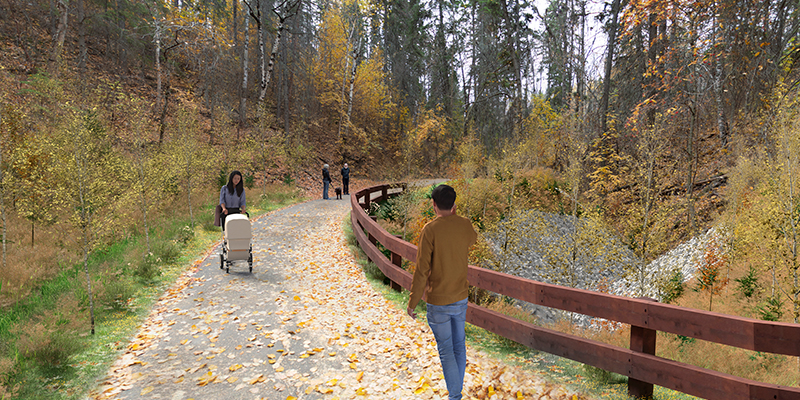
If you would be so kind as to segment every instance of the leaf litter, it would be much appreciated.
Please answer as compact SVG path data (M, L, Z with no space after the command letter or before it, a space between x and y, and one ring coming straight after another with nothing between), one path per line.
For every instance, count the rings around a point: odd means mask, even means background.
M348 249L340 224L345 206L315 217L306 229L295 229L296 244L281 244L273 241L274 232L289 228L280 223L254 224L254 272L260 268L260 261L281 258L290 260L279 267L286 280L274 298L262 298L253 311L246 312L240 304L227 304L220 294L245 298L247 294L260 295L261 286L275 283L246 280L233 275L199 276L200 262L196 263L159 300L138 333L112 367L104 382L93 392L92 398L99 400L127 398L132 391L143 398L190 399L207 387L229 387L219 390L249 393L235 398L303 399L447 399L447 393L433 336L424 320L413 320L372 288ZM548 382L541 373L507 365L469 347L464 389L465 399L528 399L579 400L587 397L566 387Z

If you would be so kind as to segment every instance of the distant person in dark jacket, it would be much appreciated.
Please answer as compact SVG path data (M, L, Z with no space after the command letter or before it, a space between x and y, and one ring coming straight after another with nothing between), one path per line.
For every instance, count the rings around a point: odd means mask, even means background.
M347 163L346 162L341 170L341 173L343 189L343 194L345 195L349 195L350 170Z
M246 213L246 198L243 183L242 173L238 171L234 171L230 173L228 184L222 187L220 191L220 197L219 204L221 208L221 226L224 232L225 220L226 216L231 214Z
M328 164L324 164L322 171L323 189L323 197L324 201L329 199L328 193L329 189L329 186L331 182L331 178L329 172L329 166Z

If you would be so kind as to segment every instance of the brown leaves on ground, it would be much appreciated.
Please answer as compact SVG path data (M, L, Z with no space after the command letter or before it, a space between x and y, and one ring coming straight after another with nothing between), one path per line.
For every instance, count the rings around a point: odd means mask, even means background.
M304 320L305 329L312 329L327 337L324 345L315 350L346 353L347 357L341 362L343 368L335 371L318 371L319 377L311 381L308 387L321 393L327 393L344 398L366 397L386 399L431 398L446 398L447 393L433 336L425 321L412 320L401 310L373 290L348 249L337 219L317 229L305 238L307 245L292 270L300 284L292 300L302 303L302 310L297 316ZM505 365L479 352L468 349L468 361L464 390L466 398L495 399L583 399L583 396L546 382L540 374Z
M95 399L114 399L123 391L135 388L141 396L154 397L162 384L192 384L187 397L195 397L205 386L228 385L232 391L247 389L254 394L272 390L276 393L267 397L293 399L307 396L337 399L446 399L447 393L433 336L425 321L413 320L372 288L347 248L341 228L341 212L322 217L310 232L298 232L299 250L266 247L254 251L254 258L267 257L276 251L285 251L295 260L285 267L288 283L278 296L267 301L273 304L264 312L277 318L279 325L268 325L235 316L233 306L217 305L211 297L194 299L209 306L192 318L199 321L184 326L189 338L173 341L172 346L194 355L195 365L179 367L169 379L141 381L141 373L131 371L150 362L172 362L176 354L162 351L158 359L142 357L149 347L154 347L174 324L175 301L185 297L183 292L198 280L190 270L160 299L140 331L113 366L108 378L94 395ZM583 396L547 382L539 373L505 365L479 352L469 349L464 391L467 399L584 399ZM216 345L222 326L236 333L237 343L227 349ZM222 290L250 290L241 280L231 279ZM259 359L248 361L238 360L245 349L255 350ZM266 241L267 227L254 232L254 242ZM199 341L208 340L206 351L199 348ZM208 328L212 321L218 328Z

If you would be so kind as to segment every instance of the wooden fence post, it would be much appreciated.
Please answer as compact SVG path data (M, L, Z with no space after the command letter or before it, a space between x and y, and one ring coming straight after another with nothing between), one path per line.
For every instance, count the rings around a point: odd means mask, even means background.
M392 251L391 256L391 263L399 268L402 268L402 257L398 254ZM390 281L391 288L397 292L402 292L402 286L396 282ZM395 235L395 238L402 239L402 236L398 235Z
M656 345L656 331L645 327L631 325L630 342L630 350L651 355L655 355ZM628 377L628 394L633 397L639 399L652 399L653 393L653 384ZM658 300L642 297L638 299L656 302ZM629 377L633 371L629 370Z
M377 239L370 233L368 233L368 238L371 243L376 246L377 246ZM377 216L369 216L372 220L377 222Z

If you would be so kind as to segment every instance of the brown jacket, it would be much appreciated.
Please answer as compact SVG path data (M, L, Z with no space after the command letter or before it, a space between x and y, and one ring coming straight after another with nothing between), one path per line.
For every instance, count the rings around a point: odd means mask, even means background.
M424 226L421 235L417 255L417 265L414 274L408 308L414 308L423 296L423 290L427 297L427 302L436 305L447 305L467 298L469 286L467 279L469 249L476 241L477 235L469 220L455 214L443 217L438 217Z

